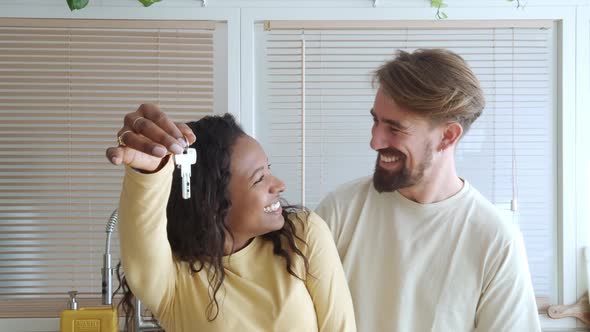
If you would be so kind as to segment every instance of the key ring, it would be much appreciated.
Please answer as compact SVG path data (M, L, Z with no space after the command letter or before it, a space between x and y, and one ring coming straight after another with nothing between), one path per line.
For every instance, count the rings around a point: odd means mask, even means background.
M189 148L189 142L186 136L184 134L183 137L186 144L184 148L184 153L188 153L187 152Z

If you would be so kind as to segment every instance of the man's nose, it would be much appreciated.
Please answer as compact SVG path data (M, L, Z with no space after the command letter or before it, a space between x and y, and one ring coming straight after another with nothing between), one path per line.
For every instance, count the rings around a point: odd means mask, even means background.
M382 149L387 148L387 141L385 137L385 134L378 124L375 124L372 129L372 135L370 143L370 147L374 150L377 151Z

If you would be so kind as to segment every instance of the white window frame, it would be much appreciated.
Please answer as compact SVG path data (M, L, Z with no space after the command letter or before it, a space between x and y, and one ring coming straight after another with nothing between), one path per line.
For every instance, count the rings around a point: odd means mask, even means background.
M578 222L576 230L577 256L577 285L576 292L578 296L589 289L588 273L590 273L590 255L586 258L583 252L583 247L590 247L590 151L588 147L590 142L590 133L588 129L590 122L590 3L585 6L579 7L577 13L577 41L576 66L578 74L576 92L577 100L576 127L576 155L578 159L576 173L576 180L579 185L576 197L577 201Z
M448 9L450 20L502 20L545 19L558 21L557 42L559 46L558 59L558 75L556 105L558 110L557 125L558 153L558 193L557 211L558 227L556 255L557 259L557 291L559 304L574 304L587 288L580 278L581 258L582 247L587 244L587 240L576 232L583 229L584 221L581 217L588 214L588 202L583 202L584 198L580 189L579 179L583 178L582 166L576 156L581 155L584 144L581 137L583 129L579 120L583 109L576 107L576 59L580 55L576 53L576 23L577 7L528 7L524 10L503 7L492 10L484 10L480 7L465 7ZM255 136L256 115L255 110L255 42L254 25L259 22L269 20L432 20L432 12L421 8L395 8L380 7L376 8L331 8L327 11L292 8L288 10L271 8L242 9L241 22L241 54L242 124L245 130ZM574 330L579 326L574 318L555 320L540 316L543 328L549 330Z

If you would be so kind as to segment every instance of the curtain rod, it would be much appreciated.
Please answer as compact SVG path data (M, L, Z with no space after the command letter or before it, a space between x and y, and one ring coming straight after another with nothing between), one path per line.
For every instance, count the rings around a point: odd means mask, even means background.
M553 27L554 21L550 20L357 20L282 20L270 21L264 21L264 26L265 30L296 30L301 29L324 30L335 30L364 29L369 30L392 29L447 29L460 28L479 29L502 28L532 28L545 29Z
M0 18L0 27L8 27L12 28L17 27L44 28L114 28L119 29L130 28L145 29L147 26L150 29L196 29L215 30L216 22L212 21L163 20L127 20L123 19L119 20L107 19L45 19L29 18L25 19L21 18Z

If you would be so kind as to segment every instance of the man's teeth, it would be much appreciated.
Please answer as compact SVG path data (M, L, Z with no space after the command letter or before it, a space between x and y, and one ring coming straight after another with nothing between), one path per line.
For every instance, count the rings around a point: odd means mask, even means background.
M396 156L388 156L381 154L380 155L380 160L387 163L398 161L400 158Z
M280 202L278 201L266 207L263 208L264 212L269 213L271 213L277 211L280 207Z

